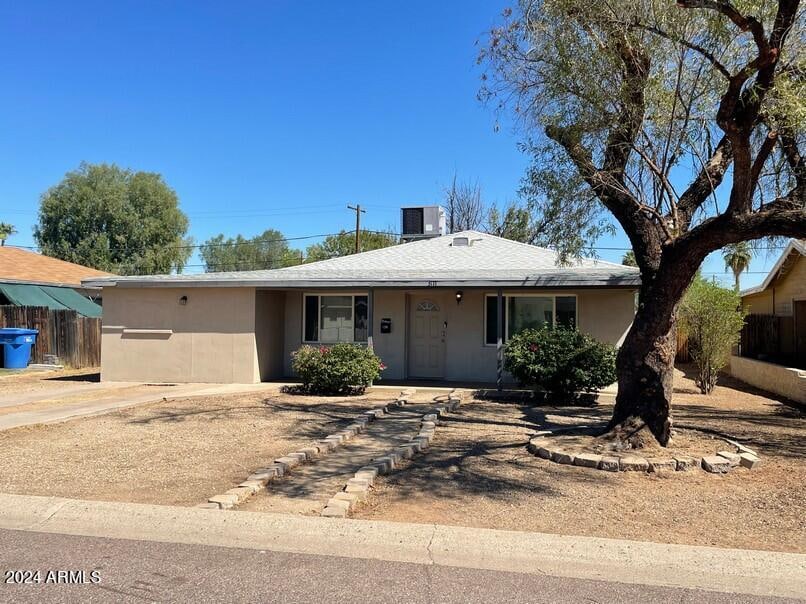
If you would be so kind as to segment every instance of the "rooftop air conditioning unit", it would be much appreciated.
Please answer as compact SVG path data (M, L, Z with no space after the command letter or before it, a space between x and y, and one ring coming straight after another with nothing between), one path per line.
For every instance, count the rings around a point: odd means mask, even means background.
M402 241L406 241L443 236L446 232L446 220L444 210L439 206L414 206L401 208Z

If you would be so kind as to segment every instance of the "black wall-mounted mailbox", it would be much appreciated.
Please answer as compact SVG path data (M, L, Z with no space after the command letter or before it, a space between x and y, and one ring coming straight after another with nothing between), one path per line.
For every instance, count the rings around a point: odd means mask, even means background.
M380 333L385 334L391 333L392 327L392 322L390 318L382 318L380 324Z

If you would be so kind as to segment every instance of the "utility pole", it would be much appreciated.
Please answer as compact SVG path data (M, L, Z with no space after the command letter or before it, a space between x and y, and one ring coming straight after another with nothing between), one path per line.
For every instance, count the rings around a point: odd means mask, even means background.
M360 253L360 217L361 213L366 213L366 210L361 209L360 203L355 206L348 205L347 207L352 210L356 212L355 242L355 253Z

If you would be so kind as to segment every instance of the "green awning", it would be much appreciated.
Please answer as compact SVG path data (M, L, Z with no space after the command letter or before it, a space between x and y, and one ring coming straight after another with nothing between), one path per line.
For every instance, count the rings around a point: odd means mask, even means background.
M13 304L19 306L38 306L47 307L53 310L76 310L79 314L89 317L100 317L102 310L100 306L89 300L71 288L25 284L0 283L0 292Z
M43 286L39 287L58 302L66 307L77 311L78 313L87 317L101 317L102 311L102 307L70 288L65 287Z
M13 304L19 306L44 306L54 310L64 310L68 308L49 295L41 287L36 285L0 283L0 292Z

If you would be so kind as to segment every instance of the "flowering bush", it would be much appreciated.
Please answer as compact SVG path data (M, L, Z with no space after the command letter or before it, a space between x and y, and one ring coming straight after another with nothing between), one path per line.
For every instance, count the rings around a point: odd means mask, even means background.
M521 385L547 392L553 399L571 397L578 392L591 392L613 383L617 378L615 366L616 349L574 329L558 326L554 328L528 329L510 338L504 350L505 359L504 366Z
M292 353L292 368L301 380L304 391L319 394L339 394L361 392L374 381L380 379L381 373L386 367L375 353L365 346L345 343L341 343L330 346L321 346L317 347L305 345Z

